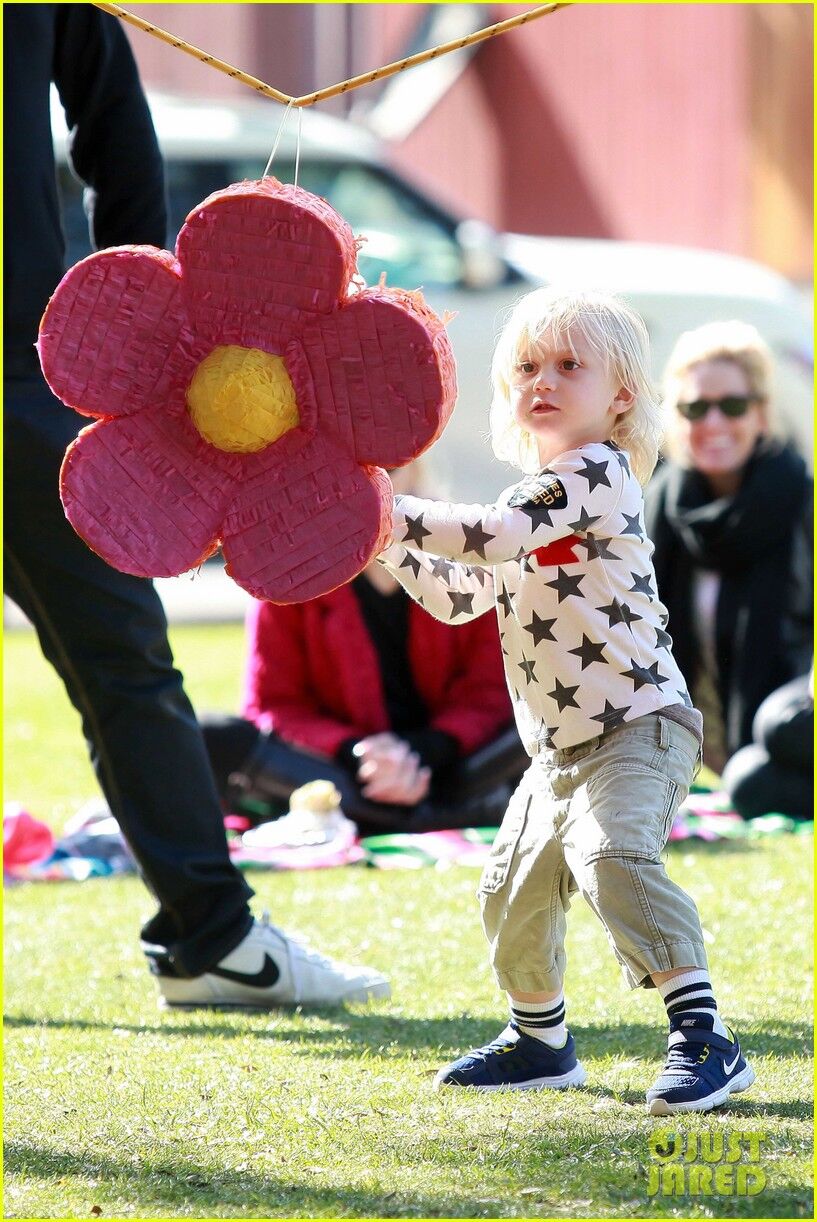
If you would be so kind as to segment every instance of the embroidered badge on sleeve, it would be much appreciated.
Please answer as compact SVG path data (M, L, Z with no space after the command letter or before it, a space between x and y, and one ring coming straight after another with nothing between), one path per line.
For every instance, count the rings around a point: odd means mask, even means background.
M526 508L535 507L550 511L566 508L568 501L566 491L560 479L550 472L544 471L521 482L508 501L508 505L513 508Z

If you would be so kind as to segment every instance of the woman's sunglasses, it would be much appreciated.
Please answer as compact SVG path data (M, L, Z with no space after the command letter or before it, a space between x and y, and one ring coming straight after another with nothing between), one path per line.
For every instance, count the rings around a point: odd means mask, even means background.
M702 419L712 407L717 407L726 416L730 418L739 418L746 414L752 404L759 401L757 396L733 395L717 399L701 399L690 402L678 402L676 406L679 413L687 420L694 421Z

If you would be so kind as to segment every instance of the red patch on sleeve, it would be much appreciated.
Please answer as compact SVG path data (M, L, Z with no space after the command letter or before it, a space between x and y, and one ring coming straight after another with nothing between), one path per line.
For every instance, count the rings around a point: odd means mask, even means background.
M575 535L559 539L548 545L537 549L527 554L536 558L539 563L540 567L562 565L579 562L581 558L575 554L573 549L580 541L580 537Z

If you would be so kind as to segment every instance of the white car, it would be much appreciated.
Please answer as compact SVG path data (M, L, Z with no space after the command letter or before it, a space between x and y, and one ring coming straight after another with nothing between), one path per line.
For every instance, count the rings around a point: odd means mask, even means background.
M433 309L456 313L448 328L457 360L460 397L448 429L430 453L430 465L446 495L465 500L488 500L515 478L512 469L495 461L486 441L491 351L508 307L528 288L552 282L569 282L618 291L643 315L650 331L656 379L678 333L705 322L736 317L755 324L774 350L779 372L778 406L783 427L809 458L812 451L812 325L802 297L786 279L758 263L721 253L654 244L497 234L481 222L456 217L390 167L384 146L369 131L308 109L303 114L298 184L328 199L366 241L358 263L368 283L376 283L384 271L390 285L422 290ZM150 94L150 104L167 167L171 220L170 244L187 213L210 193L240 179L261 177L278 132L284 108L270 102L216 103ZM87 229L80 205L80 189L66 166L66 125L55 94L51 112L65 207L69 262L88 253ZM271 172L284 181L294 180L298 114L288 119Z

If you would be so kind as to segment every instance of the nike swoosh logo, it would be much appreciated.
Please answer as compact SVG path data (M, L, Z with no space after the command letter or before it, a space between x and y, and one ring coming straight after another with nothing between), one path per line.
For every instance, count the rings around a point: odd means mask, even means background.
M735 1067L740 1057L740 1048L731 1063L724 1063L724 1071L727 1076L731 1074Z
M263 964L260 970L254 973L247 973L219 967L211 968L209 974L217 976L233 982L253 988L262 989L272 987L278 980L280 976L279 968L269 955L265 954Z

